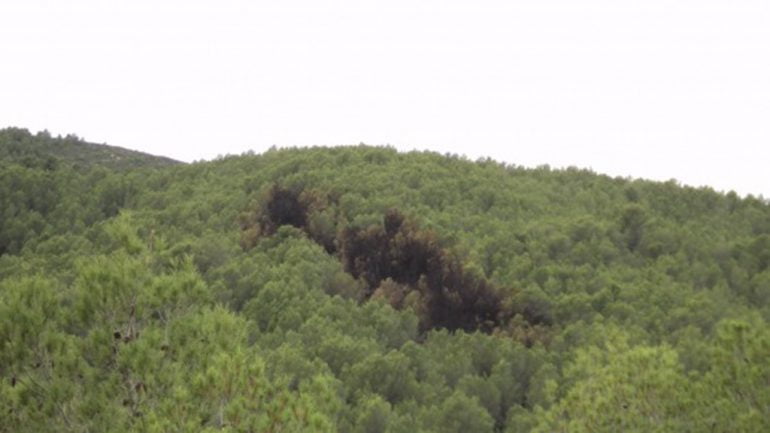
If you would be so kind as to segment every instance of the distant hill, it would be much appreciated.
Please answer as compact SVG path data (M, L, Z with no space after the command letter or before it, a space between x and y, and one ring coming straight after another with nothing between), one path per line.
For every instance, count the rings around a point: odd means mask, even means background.
M119 147L102 144L90 143L74 135L53 137L46 131L33 134L25 129L12 127L0 130L0 160L28 165L38 163L43 160L44 164L65 163L70 164L77 168L83 168L98 166L116 170L126 170L144 167L162 167L182 163L170 158L152 155Z

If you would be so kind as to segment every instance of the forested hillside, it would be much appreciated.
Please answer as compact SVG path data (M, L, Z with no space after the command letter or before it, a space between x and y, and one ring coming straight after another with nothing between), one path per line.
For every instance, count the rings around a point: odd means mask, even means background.
M770 432L770 205L764 199L658 182L613 178L578 169L522 168L493 161L369 146L272 150L191 164L19 129L5 129L0 138L0 432L193 431L266 432Z

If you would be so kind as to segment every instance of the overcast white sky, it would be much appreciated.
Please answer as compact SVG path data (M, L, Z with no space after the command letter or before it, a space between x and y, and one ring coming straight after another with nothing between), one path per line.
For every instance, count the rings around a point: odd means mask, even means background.
M0 126L18 126L60 134L74 133L86 139L191 161L280 145L391 144L400 149L426 149L493 158L520 165L578 166L609 174L665 180L675 178L686 184L770 196L770 0L679 0L377 1L103 1L3 0L0 4Z

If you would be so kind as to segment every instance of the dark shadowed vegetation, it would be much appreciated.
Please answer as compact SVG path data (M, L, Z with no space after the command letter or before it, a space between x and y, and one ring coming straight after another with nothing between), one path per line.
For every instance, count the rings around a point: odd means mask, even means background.
M498 289L481 276L468 273L457 258L453 257L440 245L436 234L429 230L421 230L396 209L387 210L381 223L359 228L347 226L334 228L337 238L330 239L309 224L314 212L331 207L316 194L288 189L273 185L262 203L258 204L255 212L242 219L243 244L246 249L255 246L260 236L272 236L281 225L288 225L300 229L331 253L338 252L337 256L346 272L363 283L357 298L363 300L374 297L386 300L394 308L401 309L408 305L420 318L420 329L443 328L456 330L493 332L506 319ZM528 313L528 319L543 319ZM528 306L522 311L529 311L535 307Z

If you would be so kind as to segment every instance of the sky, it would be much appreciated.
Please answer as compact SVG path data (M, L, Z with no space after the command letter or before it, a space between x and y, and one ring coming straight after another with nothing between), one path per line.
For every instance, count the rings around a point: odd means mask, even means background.
M581 167L605 174L661 180L675 179L684 184L770 197L770 0L670 0L346 1L206 1L2 0L0 8L0 125L77 135L89 141L115 145L189 161L286 146L371 144L492 158L521 166Z

